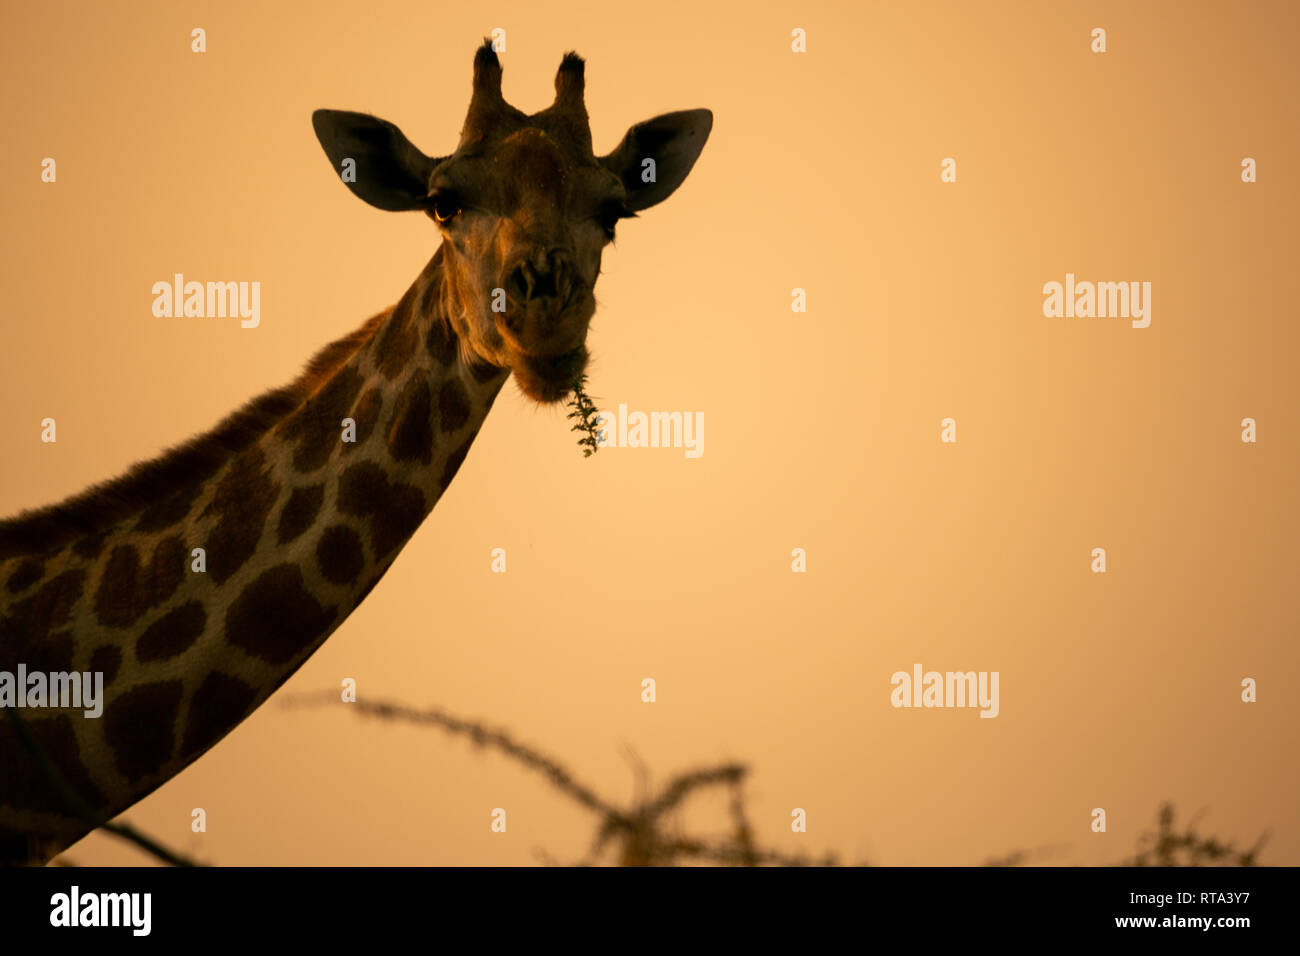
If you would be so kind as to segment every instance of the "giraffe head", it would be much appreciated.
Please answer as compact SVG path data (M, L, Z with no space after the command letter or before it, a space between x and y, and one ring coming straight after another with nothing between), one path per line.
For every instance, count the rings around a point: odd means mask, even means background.
M393 124L366 114L328 110L314 112L313 125L325 152L353 193L380 210L423 210L442 232L444 264L443 307L470 359L512 370L523 393L540 403L562 400L587 363L586 335L595 307L594 290L605 245L613 240L617 221L663 201L684 181L703 148L712 126L712 112L702 109L668 113L630 127L620 144L605 156L594 155L584 100L584 61L573 52L564 56L555 80L556 95L552 106L529 116L505 102L501 93L502 67L487 40L475 56L472 99L456 151L439 159L425 156Z

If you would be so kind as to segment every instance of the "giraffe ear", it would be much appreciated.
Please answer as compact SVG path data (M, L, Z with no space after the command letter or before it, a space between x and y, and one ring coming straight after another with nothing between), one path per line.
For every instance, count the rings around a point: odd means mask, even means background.
M427 197L429 176L437 163L414 146L394 124L365 113L320 109L313 113L312 121L315 132L336 173L354 194L372 206L388 211L401 211L422 208Z
M706 108L664 114L631 127L617 148L599 160L605 167L620 177L627 192L627 205L634 211L650 207L669 197L686 178L701 153L712 128L713 116Z

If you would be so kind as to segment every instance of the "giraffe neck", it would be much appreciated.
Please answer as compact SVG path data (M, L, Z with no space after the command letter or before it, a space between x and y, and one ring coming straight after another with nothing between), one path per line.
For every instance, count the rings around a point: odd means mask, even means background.
M26 729L84 801L105 818L122 811L175 775L232 730L294 673L368 594L433 507L461 465L509 371L467 360L444 311L441 249L397 305L325 351L336 365L202 480L161 493L155 504L48 553L0 554L0 671L103 673L102 717L88 719L80 708L21 710ZM46 859L92 828L63 810L63 801L21 747L8 720L0 719L0 856Z

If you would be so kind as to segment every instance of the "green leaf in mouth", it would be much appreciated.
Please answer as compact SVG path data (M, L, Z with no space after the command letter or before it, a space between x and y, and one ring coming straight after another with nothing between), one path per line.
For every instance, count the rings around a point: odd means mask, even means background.
M573 381L570 388L572 396L566 405L572 410L565 417L578 420L570 429L584 434L578 441L578 445L583 449L584 457L589 457L599 449L598 441L599 429L596 420L600 413L593 401L586 391L587 375L581 372Z

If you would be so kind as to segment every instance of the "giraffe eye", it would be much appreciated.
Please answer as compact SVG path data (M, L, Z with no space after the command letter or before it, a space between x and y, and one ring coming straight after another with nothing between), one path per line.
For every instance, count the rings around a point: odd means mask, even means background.
M435 221L441 225L445 225L461 214L462 207L458 197L453 194L442 192L434 195L430 201L430 210Z
M615 225L620 219L634 216L635 214L620 202L613 202L603 205L597 218L608 239L613 240L615 236Z

